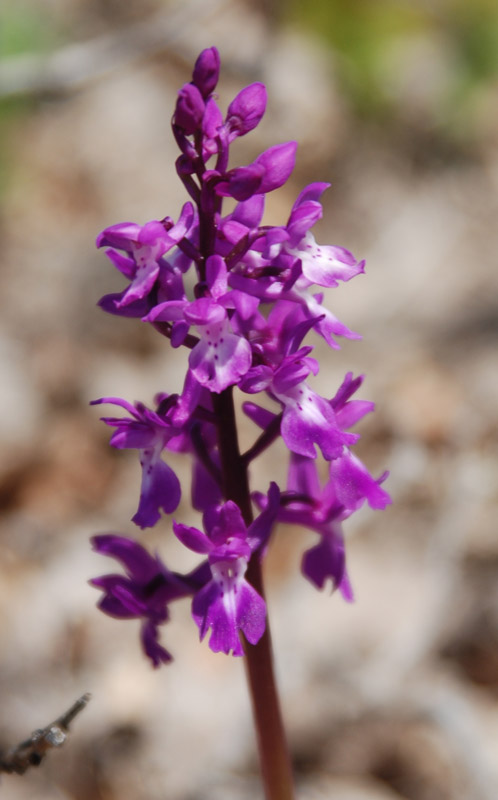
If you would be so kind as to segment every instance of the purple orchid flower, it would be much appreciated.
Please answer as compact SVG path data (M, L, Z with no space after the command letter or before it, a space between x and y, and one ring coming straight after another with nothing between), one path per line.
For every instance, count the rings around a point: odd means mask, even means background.
M309 528L320 534L320 542L303 554L302 573L315 585L321 589L330 577L334 588L339 588L345 599L351 601L353 596L345 564L345 549L342 522L346 519L366 501L373 508L383 509L391 500L389 496L369 474L364 466L355 458L355 469L349 468L351 455L346 451L342 457L329 462L329 480L320 488L315 461L295 455L291 456L288 481L288 490L278 519ZM337 468L337 463L346 460L346 466Z
M348 374L333 398L319 396L311 387L320 367L304 337L315 332L332 348L338 348L337 337L361 338L324 307L322 289L333 288L364 272L364 264L342 247L317 244L310 230L322 216L321 196L329 184L312 182L298 195L285 225L271 226L263 223L265 195L286 183L294 168L297 144L291 141L268 148L249 165L229 168L231 144L258 126L266 109L266 89L259 81L243 88L222 113L215 94L221 64L215 47L204 50L195 63L192 80L179 90L171 127L180 150L176 170L192 202L186 202L176 223L169 217L139 225L125 222L102 231L96 245L108 247L107 256L129 282L124 291L101 298L100 307L113 314L142 318L162 334L174 348L188 347L188 365L182 394L157 395L154 410L110 396L94 402L120 405L126 416L102 418L112 429L111 446L138 449L142 468L140 499L133 521L144 529L178 508L181 492L178 478L165 461L164 450L189 456L192 461L191 495L193 508L203 513L204 531L174 522L174 533L185 546L207 558L188 576L171 573L140 546L114 535L95 538L96 551L116 557L125 566L126 575L108 575L93 581L104 593L101 609L116 616L142 618L142 644L155 666L171 658L158 641L158 626L167 620L169 600L192 595L192 614L203 639L209 631L212 651L252 656L250 645L260 641L266 626L266 603L257 590L259 569L276 519L312 529L319 541L302 555L302 574L320 589L329 583L351 601L342 525L363 504L382 510L391 500L382 486L386 473L376 480L350 449L360 436L349 429L374 407L372 403L354 397L364 378ZM240 508L250 508L250 494L245 485L248 465L281 435L291 458L286 492L271 484L268 495L254 494L262 513L250 525L245 524ZM252 395L263 392L278 406L277 414L254 403L244 403L244 411L262 430L243 455L239 451L231 387ZM321 456L328 462L326 481L320 481L317 462ZM226 214L225 197L237 201L234 209Z
M308 528L319 534L321 541L304 553L301 566L303 575L318 588L322 589L327 581L331 580L333 589L339 589L344 598L350 603L354 598L346 568L344 537L341 522L351 514L337 499L334 482L330 480L321 489L319 481L316 464L313 460L292 454L290 462L287 489L279 515L281 521Z
M120 295L111 296L115 312L136 317L138 309L143 309L147 298L156 283L162 265L166 266L163 256L182 240L194 221L194 210L190 202L184 204L179 220L175 225L169 217L162 221L152 221L141 227L134 223L123 223L106 228L97 238L97 247L108 246L106 254L119 271L132 282ZM108 297L105 306L111 305L111 301ZM126 255L120 254L119 250L125 251Z
M202 584L202 574L199 569L189 577L185 578L167 569L158 556L153 557L139 544L124 537L112 534L103 534L92 537L93 548L97 553L113 557L125 567L126 575L112 574L93 579L89 582L104 593L97 606L109 616L120 619L142 619L141 642L145 653L151 660L155 668L172 660L172 656L158 641L158 627L169 620L168 604L174 600L191 595L195 590L196 584Z
M180 429L174 425L166 418L147 408L141 403L131 404L121 398L105 397L92 401L92 405L107 403L120 406L130 413L130 417L117 418L107 417L100 418L108 425L116 428L110 439L111 446L120 449L139 449L142 477L139 506L131 521L142 528L153 527L160 518L161 509L167 514L171 513L177 508L181 495L181 488L177 477L173 471L161 458L161 453L170 439L179 435Z
M338 424L331 404L312 390L305 381L306 376L311 373L316 374L317 368L315 360L307 357L308 348L303 348L297 352L288 356L274 373L270 391L284 406L281 428L281 433L285 443L293 453L316 459L315 443L319 446L325 459L329 460L337 457L344 446L353 444L359 438L358 434L347 433L341 430Z
M309 357L312 347L298 347L305 333L316 324L317 320L305 320L298 323L299 315L292 303L277 303L269 316L265 339L259 351L268 362L276 360L277 364L258 365L250 369L240 383L242 390L251 393L266 390L270 396L281 403L283 412L280 431L286 445L294 453L316 459L315 443L319 446L324 458L328 460L338 457L345 445L352 445L360 437L356 434L347 433L339 426L333 405L313 391L305 379L311 374L316 375L319 369L318 361Z
M211 509L204 514L205 533L195 528L177 523L173 524L175 534L184 545L195 552L207 555L211 571L211 580L194 596L192 608L193 617L199 628L201 641L211 628L209 645L212 651L241 656L245 653L238 634L243 633L248 642L256 644L265 631L266 602L247 581L245 575L250 557L255 552L263 552L279 507L279 491L276 484L271 484L267 500L267 507L248 528L238 507L232 500Z
M314 284L325 287L337 287L339 281L347 281L364 271L365 262L356 260L348 250L335 246L321 246L316 243L309 229L322 217L323 211L318 199L329 184L325 183L314 183L307 186L299 195L295 202L285 228L273 228L266 237L266 246L268 250L268 256L275 264L281 253L299 259L303 278L308 285Z
M291 141L271 147L265 151L249 166L236 168L225 174L222 180L216 184L217 195L231 197L239 201L244 201L256 194L265 194L282 186L288 179L294 168L297 145L295 141Z
M189 367L196 380L208 390L218 393L238 382L250 367L252 356L250 343L243 337L233 332L225 305L229 306L236 302L236 296L227 292L227 272L225 262L218 254L207 258L206 271L206 281L210 296L202 297L191 302L187 300L169 301L156 306L145 319L149 321L170 321L186 323L185 334L192 324L196 327L200 340L191 351L189 358ZM240 310L243 314L244 304L240 297Z

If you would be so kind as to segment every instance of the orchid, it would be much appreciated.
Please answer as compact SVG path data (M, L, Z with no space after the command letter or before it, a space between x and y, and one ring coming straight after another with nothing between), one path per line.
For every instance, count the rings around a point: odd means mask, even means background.
M317 244L310 229L324 215L320 199L329 183L312 182L299 193L284 225L263 225L265 196L288 182L296 162L297 142L289 141L271 146L245 166L229 167L231 143L252 131L263 119L267 102L266 87L258 81L242 89L222 113L215 94L221 64L217 49L211 46L198 56L191 79L179 91L172 120L173 135L180 151L175 167L188 196L176 222L168 216L142 224L127 222L105 228L96 241L129 285L99 300L102 310L149 324L174 347L188 350L183 385L157 395L152 408L108 395L92 402L120 407L122 416L102 418L113 430L110 446L138 451L142 474L139 502L132 520L139 528L153 527L183 506L181 482L168 462L171 452L190 458L192 507L204 517L199 527L174 520L172 530L179 542L202 558L189 574L174 573L136 541L113 533L93 537L95 551L116 558L126 571L91 580L102 593L99 609L113 617L141 619L141 646L155 668L173 658L160 643L160 627L169 620L169 603L188 597L201 641L209 634L210 650L246 658L267 799L292 800L292 780L273 674L267 608L262 578L262 563L280 520L317 533L318 542L302 554L302 573L319 590L329 584L351 602L353 594L346 564L344 524L363 504L383 510L391 501L383 485L387 472L376 480L352 451L360 435L349 430L374 408L372 402L352 398L364 381L348 373L336 392L321 396L312 385L320 367L308 338L318 334L335 350L341 337L360 338L324 306L322 288L332 289L364 273L365 263L342 246ZM285 490L272 481L266 493L250 491L250 467L280 436L288 452L289 466ZM245 415L261 430L246 452L240 453L234 402L235 391L252 397L242 404ZM326 461L327 478L320 482L317 463ZM237 202L229 213L223 207L226 197ZM253 503L260 511L254 518Z
M112 574L93 579L91 583L104 592L98 607L107 614L119 619L139 618L143 620L141 635L142 643L146 654L155 666L171 661L172 655L158 643L158 627L166 622L169 617L167 605L173 600L189 595L191 591L187 582L178 575L169 571L158 557L153 557L139 544L123 537L110 534L94 536L92 541L96 552L113 557L125 567L127 575Z

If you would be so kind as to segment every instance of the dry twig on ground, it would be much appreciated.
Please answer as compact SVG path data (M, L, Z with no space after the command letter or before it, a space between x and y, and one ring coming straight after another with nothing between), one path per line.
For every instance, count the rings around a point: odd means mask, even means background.
M70 723L85 707L89 701L91 695L87 693L79 698L67 711L44 728L34 731L30 737L5 753L0 755L0 772L9 773L24 774L29 767L39 765L48 751L53 748L62 746L66 740Z

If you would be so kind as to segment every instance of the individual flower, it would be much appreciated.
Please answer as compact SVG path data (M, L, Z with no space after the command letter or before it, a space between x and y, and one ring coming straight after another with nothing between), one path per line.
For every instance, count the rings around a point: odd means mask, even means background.
M186 324L185 333L192 324L199 335L199 341L192 350L189 357L189 367L196 380L205 388L217 393L236 383L249 369L252 357L250 344L244 337L233 332L226 306L231 306L239 300L241 313L247 304L243 297L227 291L227 272L225 263L219 255L209 256L206 265L206 284L209 294L191 302L187 300L169 301L159 304L144 318L149 322L172 321L177 324L182 322Z
M160 272L161 266L165 264L163 256L182 240L194 221L194 211L191 203L187 202L183 207L179 220L175 225L169 217L162 221L150 221L143 226L133 223L122 223L108 227L97 236L97 247L109 246L106 254L119 271L131 281L129 285L121 294L112 296L115 312L136 316L135 309L147 308L145 301L156 283ZM125 255L118 251L123 250Z
M240 201L247 200L255 194L265 194L282 186L288 179L294 168L297 145L293 140L279 145L274 145L262 153L252 164L245 167L238 167L226 173L216 185L216 192L221 196L228 196Z
M325 459L329 460L337 457L345 445L350 445L357 441L359 435L345 432L338 425L334 411L330 403L312 390L304 379L312 372L316 374L313 361L307 357L308 348L304 348L288 356L275 372L271 386L271 392L284 406L281 428L282 437L290 450L294 453L316 459L315 443L319 446Z
M337 458L331 461L329 471L330 477L336 488L336 494L338 501L351 511L357 510L366 500L372 509L383 509L392 502L389 495L380 484L386 478L388 473L384 473L378 480L374 479L359 459L345 447L343 453Z
M284 228L272 228L266 236L267 257L275 263L281 255L291 256L299 260L302 274L308 285L313 284L325 287L337 287L339 281L347 281L364 271L365 261L357 261L349 251L341 247L330 245L325 246L317 244L309 229L322 217L322 207L318 199L329 184L325 183L314 183L307 186L299 195L293 206L287 224Z
M189 581L178 574L168 570L158 556L153 557L139 544L129 539L113 534L103 534L92 537L93 548L97 553L113 557L124 566L126 574L108 574L90 581L91 585L102 590L104 594L97 605L107 615L120 619L141 619L142 623L140 636L143 649L155 667L172 660L172 656L158 641L158 627L169 619L168 604L174 600L193 594L192 575Z
M175 534L184 545L195 552L207 555L212 578L193 598L192 615L199 628L201 641L211 628L209 645L212 651L241 656L245 653L239 636L242 632L250 644L256 644L265 631L266 606L263 599L245 578L248 563L253 553L262 551L266 545L272 525L278 511L279 493L276 484L272 484L269 491L267 507L248 528L238 507L232 500L206 511L204 515L205 533L195 528L175 522L173 526Z
M291 453L286 493L282 497L278 520L309 528L320 535L319 542L303 554L302 573L318 588L322 588L330 578L333 588L339 588L345 599L349 601L354 599L346 569L345 549L342 523L366 502L374 509L384 509L391 501L389 494L380 486L388 473L375 480L360 460L353 456L347 447L343 447L341 453L329 462L328 480L321 487L315 459L294 451ZM374 404L368 401L350 399L362 384L363 376L353 378L352 373L348 373L330 404L335 414L336 424L348 429L373 409ZM276 415L251 403L246 403L243 410L260 428L269 429ZM268 500L257 492L254 497L260 507L265 508Z
M283 410L280 431L286 445L294 453L316 459L317 454L315 445L318 445L325 459L329 460L340 456L344 445L350 445L357 441L359 435L345 432L338 423L332 403L323 398L313 391L305 379L311 374L316 375L319 368L318 362L310 357L311 347L300 347L301 340L308 330L314 326L318 320L299 321L300 317L291 303L277 303L269 316L266 333L259 350L263 359L270 363L252 367L241 382L242 390L252 394L266 389L270 396L281 403Z
M302 574L319 589L323 589L327 582L331 582L332 590L339 589L345 600L349 602L353 601L353 592L346 567L346 557L342 522L353 513L345 508L337 499L333 482L329 480L322 488L318 478L316 461L291 453L287 490L281 497L281 507L278 513L279 521L310 529L320 535L318 543L304 552L301 564ZM260 507L265 508L267 503L265 496L257 492L252 495Z
M142 471L142 478L139 505L132 521L141 528L152 527L161 518L160 510L170 514L177 508L181 495L181 489L179 481L175 473L161 458L161 454L169 440L181 434L181 429L172 423L167 416L162 416L140 403L133 405L120 398L105 397L92 401L92 405L107 403L122 407L130 413L130 417L105 417L101 418L106 424L116 429L110 438L110 445L118 449L138 449Z
M354 339L360 338L322 305L323 294L311 292L311 286L336 287L339 281L346 281L364 272L364 261L357 261L348 250L335 246L319 246L309 230L322 215L322 206L317 200L329 184L323 183L314 183L305 188L297 198L286 225L260 229L259 235L252 234L252 240L241 254L230 277L230 286L254 295L266 302L286 300L300 305L307 318L321 318L314 328L333 349L338 347L334 337L339 336ZM233 235L241 230L228 223L225 227L228 234Z

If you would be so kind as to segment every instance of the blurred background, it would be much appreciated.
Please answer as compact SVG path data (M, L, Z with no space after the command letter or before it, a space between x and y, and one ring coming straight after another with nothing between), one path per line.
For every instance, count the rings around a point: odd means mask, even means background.
M364 336L363 342L345 342L338 353L316 346L322 366L314 386L330 398L348 369L367 374L362 396L376 401L376 413L362 422L359 454L376 476L389 467L393 506L385 512L362 511L346 525L349 569L356 596L355 605L316 590L299 575L300 557L314 536L291 528L280 530L267 562L267 582L279 680L302 800L495 800L498 795L498 423L498 268L498 7L493 0L375 0L258 0L127 0L3 0L0 11L0 453L0 746L10 747L63 712L85 690L94 696L65 746L23 777L4 776L1 791L6 800L239 800L261 797L243 663L200 646L187 604L178 604L162 635L176 662L155 672L139 652L137 624L114 621L95 611L96 593L86 582L112 566L89 550L90 534L118 530L158 548L168 564L179 570L192 564L170 533L168 520L142 535L130 521L138 500L139 468L136 452L114 452L90 399L109 394L150 403L155 391L179 391L185 357L140 322L109 317L94 306L103 293L123 288L119 275L93 245L96 234L111 223L177 216L185 197L174 170L176 152L169 126L177 90L187 80L200 49L216 44L223 58L219 100L223 108L243 85L259 79L268 84L269 108L259 128L235 147L234 163L249 163L264 147L293 138L300 142L293 180L268 198L266 223L283 224L299 191L310 181L330 181L322 220L315 231L318 242L342 245L367 260L367 274L327 294L327 304L341 320ZM282 453L276 449L256 464L260 486L281 471ZM186 496L176 517L190 519ZM179 475L188 476L187 464L178 461Z

